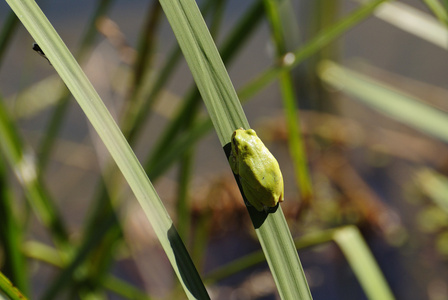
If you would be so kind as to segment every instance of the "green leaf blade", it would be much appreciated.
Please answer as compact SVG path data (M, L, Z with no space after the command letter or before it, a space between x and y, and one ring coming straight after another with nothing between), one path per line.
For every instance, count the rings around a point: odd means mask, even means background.
M162 0L161 3L180 45L208 111L222 146L226 149L234 130L240 127L250 128L229 77L210 34L194 1L189 0L169 1ZM295 248L280 206L276 213L266 214L256 212L249 208L250 214L281 297L285 299L311 299L309 289Z
M354 71L345 68L332 62L324 62L321 66L320 75L324 81L337 88L343 87L345 92L355 97L353 99L360 101L378 111L416 129L433 136L443 141L448 142L448 115L442 111L438 110L411 96L392 87Z
M79 104L111 154L135 195L152 226L189 299L209 299L208 294L175 228L171 219L135 155L115 122L93 87L51 24L33 0L8 0L7 2L42 49Z

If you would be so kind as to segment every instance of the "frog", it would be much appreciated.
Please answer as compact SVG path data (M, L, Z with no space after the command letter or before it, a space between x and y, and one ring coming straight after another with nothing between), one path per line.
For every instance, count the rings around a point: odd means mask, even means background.
M247 129L239 128L233 132L231 139L231 152L229 158L229 163L233 172L239 179L246 200L259 212L263 211L268 212L280 202L284 202L284 186L283 177L278 162L261 140L253 129Z

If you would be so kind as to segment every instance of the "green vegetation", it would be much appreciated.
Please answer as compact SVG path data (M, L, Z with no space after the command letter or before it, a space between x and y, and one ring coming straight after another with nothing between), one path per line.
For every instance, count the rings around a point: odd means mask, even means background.
M145 13L130 22L137 41L132 45L123 25L113 21L114 0L97 0L87 23L83 21L84 34L77 39L76 51L70 51L65 40L33 0L5 0L12 10L0 24L0 73L8 69L19 37L36 42L49 62L35 55L23 63L22 73L12 73L17 84L8 87L15 95L6 95L0 82L0 297L15 299L107 299L112 293L126 299L227 299L231 293L253 299L269 295L283 299L312 299L313 290L325 289L328 278L323 269L347 268L337 272L336 281L342 294L331 299L346 298L358 286L366 298L384 300L405 297L397 279L391 289L387 274L395 267L419 280L421 264L381 264L382 252L419 256L419 248L434 253L429 265L439 266L448 260L448 174L442 163L448 158L446 104L422 97L434 90L446 96L448 91L376 68L365 61L343 62L340 46L349 31L360 30L374 16L442 50L447 51L447 2L435 0L421 2L427 13L396 0L349 1L353 10L341 13L344 1L304 1L254 0L227 17L230 1L202 1L199 8L194 0L150 2ZM279 161L285 183L285 201L267 213L245 204L240 181L227 166L232 135L236 128L254 128ZM432 277L419 282L429 299L443 299L443 271L434 270ZM270 56L255 43L261 31L272 50ZM387 194L391 186L403 199L390 203ZM301 2L307 2L312 13L296 15ZM171 50L166 44L167 27L173 32ZM266 100L273 83L279 86L272 99ZM39 70L44 70L38 80L28 78ZM342 280L347 272L354 278L350 284ZM91 132L81 127L86 119Z

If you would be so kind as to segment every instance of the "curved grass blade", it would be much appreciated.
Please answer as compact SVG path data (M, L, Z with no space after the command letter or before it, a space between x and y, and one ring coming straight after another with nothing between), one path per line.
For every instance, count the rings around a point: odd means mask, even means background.
M95 234L101 224L111 218L115 218L116 222L109 222L110 225L108 230L115 231L120 225L111 202L114 202L116 191L106 187L102 180L95 198L94 207L84 230L86 233L84 241L79 249L83 249L86 243L90 245L86 251L95 252L91 257L101 257L101 263L98 259L93 263L89 261L76 260L80 264L87 265L86 275L97 281L102 279L98 275L99 269L105 270L111 263L111 257L108 255L111 244L105 244L106 240L101 242L95 244L89 243L90 236ZM146 77L151 73L148 65L143 71L143 81L133 89L129 98L132 99L146 99L142 105L137 105L134 100L129 101L128 109L123 115L123 132L131 146L137 135L135 130L142 127L143 120L147 121L148 113L158 93L165 83L182 55L178 45L168 58L166 63L154 84L148 84ZM155 4L149 7L149 20L145 24L142 35L144 41L148 35L153 36L156 24L159 17L159 7ZM72 274L78 267L74 264L70 269L66 269L59 274L61 278L71 279L66 273ZM53 293L58 289L62 289L64 285L70 283L68 279L52 287ZM118 172L107 172L103 180L110 181L112 177L116 177ZM205 13L214 1L208 0L203 6ZM116 242L110 238L106 241L110 243ZM143 44L149 43L146 39ZM139 61L135 64L141 64Z
M234 130L240 127L249 128L249 126L236 93L210 34L195 2L190 0L171 1L161 0L161 3L186 59L208 111L222 146L229 156L228 149L231 136ZM284 299L310 299L311 297L307 283L285 219L280 206L274 214L259 213L250 207L247 207L275 281L280 295Z
M177 209L176 214L178 217L177 222L178 220L179 233L183 239L188 244L190 244L191 238L190 231L191 233L191 208L189 192L191 178L193 174L194 160L194 152L195 144L182 156L179 166L179 173L178 177L179 185L177 193ZM218 1L213 1L210 26L210 32L214 38L218 35L219 30L222 24L222 17L224 9L224 0L220 0ZM187 118L181 133L188 132L194 125L199 113L199 107L197 104L192 112ZM197 262L198 255L192 259ZM206 247L202 247L203 253L206 251Z
M161 4L165 12L180 46L182 50L205 103L222 145L228 143L231 134L237 127L248 127L248 122L243 112L235 91L214 43L200 12L195 2L190 0L183 0L171 1L161 0ZM228 114L223 114L224 107Z
M377 17L397 27L418 37L442 48L448 51L448 29L446 23L442 24L430 15L424 12L402 2L396 1L392 3L387 3L374 12Z
M31 0L6 0L10 6L45 53L48 58L76 99L111 154L131 188L150 222L188 297L192 299L197 298L205 299L209 298L204 286L166 210L132 150L110 114L84 73L76 62L59 36L35 2Z
M12 300L26 300L27 298L10 282L8 278L6 278L0 271L0 291L1 291ZM0 292L0 297L2 296Z
M323 80L329 84L337 88L344 87L343 92L354 96L354 99L362 102L378 111L391 117L407 125L448 143L448 114L436 109L413 97L392 87L354 71L348 69L329 61L322 63L321 68L320 75Z
M437 0L424 0L427 6L433 13L438 19L438 20L446 26L448 26L448 13L444 6Z
M376 262L362 236L358 229L353 226L348 226L336 231L333 236L334 241L336 242L344 254L367 296L370 300L391 300L395 299Z

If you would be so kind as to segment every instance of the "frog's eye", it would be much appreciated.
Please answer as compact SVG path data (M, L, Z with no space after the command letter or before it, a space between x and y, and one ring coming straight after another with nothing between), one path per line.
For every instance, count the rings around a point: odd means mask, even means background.
M234 145L235 147L234 148L235 154L238 154L239 150L238 141L235 137L233 137L231 142L233 146Z
M254 130L253 129L250 129L246 130L247 134L254 136L256 136L256 134Z

